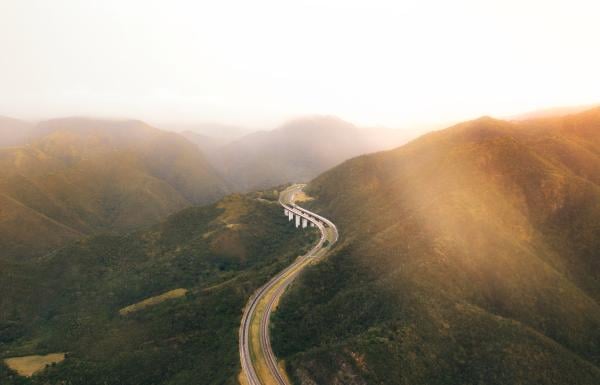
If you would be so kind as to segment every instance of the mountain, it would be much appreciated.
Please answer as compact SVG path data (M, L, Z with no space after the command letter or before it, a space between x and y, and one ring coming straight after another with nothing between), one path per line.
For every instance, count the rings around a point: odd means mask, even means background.
M238 191L250 191L289 182L307 181L329 168L349 158L365 153L392 147L403 141L402 131L373 128L366 131L335 117L315 116L291 121L272 131L262 131L250 134L223 147L212 155L211 161Z
M349 160L311 181L308 192L316 198L312 204L337 224L342 237L334 252L324 261L311 267L283 299L275 315L272 338L276 353L284 362L295 384L600 384L600 108L584 112L564 117L515 122L483 118L429 134L396 149Z
M16 146L24 144L32 134L32 131L35 125L23 121L7 117L0 116L0 148Z
M209 160L213 160L213 164L215 162L218 156L219 151L234 139L227 139L220 137L214 137L207 135L191 131L184 131L180 134L199 147L201 151Z
M16 263L4 263L0 269L0 381L3 385L204 384L236 384L240 368L237 337L243 307L250 295L273 275L290 263L294 257L310 248L317 236L317 231L298 231L283 215L275 194L271 191L242 195L230 195L211 205L187 208L150 227L127 234L105 235L86 237L42 257ZM4 358L62 352L69 352L64 361L28 378L18 376L5 365Z
M524 120L546 118L559 117L578 113L598 107L598 104L592 104L594 105L572 106L566 106L547 108L539 110L532 111L512 117L512 119L520 120Z
M0 116L0 148L13 147L18 147L26 145L34 140L47 134L55 129L47 122L43 122L39 124L12 118Z
M172 131L188 134L196 134L218 140L229 142L240 138L253 132L252 129L234 125L209 122L202 122L204 123L174 124L167 124L159 126Z
M0 149L0 243L4 256L25 256L36 255L62 244L67 240L101 231L124 230L151 223L189 205L208 203L222 197L227 190L226 184L208 163L196 146L178 134L161 131L138 121L114 121L77 118L69 118L42 122L35 127L38 132L45 132L24 146Z

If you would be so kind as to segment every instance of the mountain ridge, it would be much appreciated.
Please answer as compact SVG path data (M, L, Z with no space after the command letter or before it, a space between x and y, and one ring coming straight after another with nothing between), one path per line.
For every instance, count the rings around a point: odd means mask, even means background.
M242 191L249 191L290 182L303 182L311 179L327 169L357 155L387 148L405 141L404 134L399 130L390 130L374 128L367 132L363 129L334 116L315 115L291 120L273 130L255 132L233 141L215 151L211 161L236 189Z
M311 268L280 305L274 326L274 344L278 355L288 363L288 371L299 384L344 382L351 377L351 384L376 383L437 384L482 383L557 384L571 382L594 385L600 378L600 270L596 253L600 248L600 192L598 167L579 168L582 163L594 165L600 163L600 108L547 121L507 122L484 117L425 135L394 150L353 158L315 178L309 185L308 192L317 198L312 204L337 223L343 238L338 249L326 262Z
M84 234L89 234L100 231L120 231L152 223L167 215L192 204L208 203L221 197L229 190L227 184L212 167L194 144L177 134L159 130L139 121L98 120L86 118L69 118L40 122L36 127L43 135L36 137L23 146L0 149L0 192L41 215ZM13 213L5 212L0 218L3 228L1 245L13 244L10 239L16 237L31 245L42 244L50 239L36 242L35 225L31 234L21 231L17 234L10 230L19 216L20 207L12 205ZM55 228L56 236L61 239L66 235L63 230ZM50 225L43 225L49 233L53 232ZM40 245L36 252L49 249Z

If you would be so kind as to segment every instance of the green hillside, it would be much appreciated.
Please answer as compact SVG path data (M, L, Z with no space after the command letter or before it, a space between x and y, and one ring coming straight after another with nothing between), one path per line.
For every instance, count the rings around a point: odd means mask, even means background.
M396 150L354 158L320 176L309 185L310 193L318 198L314 204L337 224L343 238L327 261L310 268L284 299L276 315L273 340L276 353L284 359L295 384L600 384L600 109L561 118L513 122L483 118L426 135Z
M18 263L0 262L0 358L68 351L66 360L28 379L16 375L0 362L0 384L82 384L235 384L240 369L237 345L237 335L243 307L251 293L316 240L316 231L297 231L282 214L273 192L228 196L214 205L188 208L171 216L165 221L148 229L124 235L87 237L35 260ZM175 289L188 289L184 296L123 314L119 312L122 308Z
M155 222L174 212L192 204L203 204L215 201L227 191L226 184L207 162L196 146L179 135L158 130L139 121L110 121L73 118L42 122L36 128L42 135L22 147L0 149L0 199L3 203L0 209L0 247L3 252L2 258L10 257L35 256L83 234L126 230Z

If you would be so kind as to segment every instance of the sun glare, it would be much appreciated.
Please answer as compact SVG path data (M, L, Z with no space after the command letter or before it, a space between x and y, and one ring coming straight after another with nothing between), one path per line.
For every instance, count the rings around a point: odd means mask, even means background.
M337 115L360 124L379 124L398 127L458 120L485 114L504 116L548 106L590 104L600 101L600 51L596 49L600 26L597 22L600 7L596 1L518 1L362 1L230 1L208 2L168 1L120 1L86 2L62 0L49 2L24 1L4 2L0 8L0 39L3 58L0 62L0 113L27 118L79 114L130 116L153 121L186 121L209 120L241 124L270 125L293 116L318 113Z

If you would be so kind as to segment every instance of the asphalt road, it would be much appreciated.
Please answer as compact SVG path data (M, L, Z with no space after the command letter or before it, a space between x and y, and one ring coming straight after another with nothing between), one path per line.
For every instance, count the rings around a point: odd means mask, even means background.
M279 299L289 285L297 276L301 270L316 259L324 255L327 251L338 239L337 229L333 223L326 219L294 204L294 196L303 189L304 185L293 185L280 194L279 202L282 207L299 215L311 222L320 230L321 236L316 245L306 254L297 258L293 263L274 277L266 284L257 290L249 300L244 310L239 333L239 347L241 366L249 385L289 385L285 375L277 364L277 360L271 348L269 330L270 315ZM260 347L257 358L251 352L251 326L258 324ZM266 363L268 370L259 375L256 364L259 360ZM259 305L265 310L257 313ZM328 246L324 247L324 242L328 240ZM290 226L295 225L291 221Z

